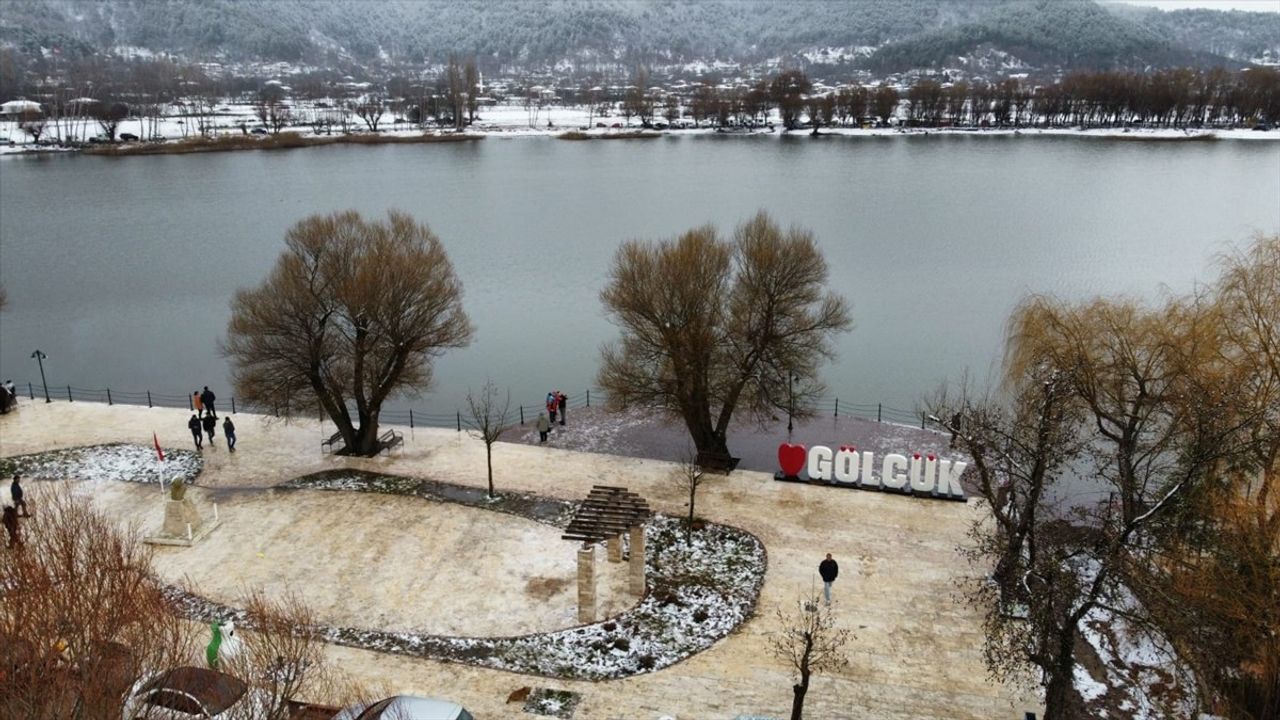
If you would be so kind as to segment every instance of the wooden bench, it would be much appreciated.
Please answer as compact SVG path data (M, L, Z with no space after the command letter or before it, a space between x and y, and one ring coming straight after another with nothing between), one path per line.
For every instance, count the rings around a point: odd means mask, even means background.
M703 452L699 452L696 458L695 462L697 466L708 472L727 475L731 473L736 467L741 458L733 457L725 453Z
M390 429L379 436L379 450L390 452L394 447L403 445L403 435L397 431Z
M345 442L343 439L341 431L335 433L321 443L322 454L326 447L332 452L345 448Z

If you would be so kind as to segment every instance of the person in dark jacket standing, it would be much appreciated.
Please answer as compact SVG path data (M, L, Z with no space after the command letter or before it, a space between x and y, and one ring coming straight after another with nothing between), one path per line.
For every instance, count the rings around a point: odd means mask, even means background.
M217 417L215 407L214 405L216 398L215 394L206 386L204 386L200 396L201 401L207 415L208 414L215 418Z
M557 407L559 414L559 425L564 426L567 413L568 397L557 390Z
M201 422L196 414L193 413L188 423L188 426L193 436L197 450L202 450L202 429Z
M224 436L225 436L229 451L234 453L236 441L235 427L230 417L228 416L224 418L223 425Z
M8 536L8 546L10 549L23 545L18 532L18 515L15 507L5 506L3 509L3 525L7 532Z
M214 441L216 426L216 419L214 416L206 414L202 421L203 428L208 437L211 448L214 447Z
M832 586L838 575L839 569L838 563L833 558L829 552L819 566L819 572L824 584L823 592L826 605L831 605L831 592Z
M24 491L19 482L19 474L14 473L11 483L11 495L14 505L15 511L21 509L21 517L27 518L31 517L28 507L24 500Z

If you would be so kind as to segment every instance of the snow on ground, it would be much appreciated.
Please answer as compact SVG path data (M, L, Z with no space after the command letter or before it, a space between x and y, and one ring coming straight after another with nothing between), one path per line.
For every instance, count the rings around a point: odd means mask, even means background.
M186 484L193 484L203 465L203 458L194 452L180 449L165 449L165 462L159 462L154 448L133 444L108 444L54 451L32 455L17 456L0 460L0 475L8 476L15 471L30 479L41 480L82 480L96 483L115 482L156 483L162 478L167 483L180 476Z
M521 102L482 107L475 123L467 128L468 133L499 137L513 137L557 135L566 131L589 129L593 135L641 129L639 121L633 118L629 121L616 112L606 116L588 112L584 107L551 103L539 108L526 106ZM933 128L864 128L831 127L820 130L822 134L849 137L876 137L906 135L1061 136L1160 140L1214 139L1280 140L1280 130L1264 132L1247 129L1190 130L1166 128ZM215 135L242 135L246 129L262 127L251 103L225 103L219 105L212 121ZM0 121L0 154L64 151L68 149L49 145L35 146L14 120ZM103 133L97 122L85 118L73 118L56 125L48 123L44 138L62 137L71 142L84 142ZM155 133L170 142L197 136L197 117L169 114L154 122ZM379 124L380 135L420 135L425 130L387 111ZM330 111L326 108L299 103L295 110L300 121L284 130L310 135L315 132L310 120ZM146 137L154 121L131 118L121 123L116 132ZM717 132L713 127L660 131L666 134L704 134ZM351 127L354 132L367 131L366 123L352 116ZM774 136L782 136L780 119L774 111L769 119L778 129ZM426 132L452 132L428 126ZM771 130L758 130L755 134L769 134ZM809 130L797 130L792 134L807 134Z
M588 625L513 637L457 637L414 632L327 625L319 628L328 641L360 648L470 664L497 669L570 679L619 678L664 668L713 645L752 615L762 585L767 562L763 545L752 535L732 527L710 523L693 533L692 542L685 544L682 521L659 514L646 525L648 591L636 606L608 619ZM388 480L391 476L345 474L303 486L397 494L418 494L418 481L402 477L400 485ZM244 615L236 609L175 587L170 594L193 619L208 620L230 616L240 623Z

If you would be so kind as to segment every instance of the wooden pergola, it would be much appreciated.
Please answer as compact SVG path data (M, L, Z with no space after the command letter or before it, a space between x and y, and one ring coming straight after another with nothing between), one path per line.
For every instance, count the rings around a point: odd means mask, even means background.
M609 562L622 562L621 539L622 533L630 533L630 590L642 596L646 589L644 524L652 514L647 502L640 496L623 487L595 485L581 504L562 535L562 539L581 542L582 546L578 553L578 613L580 622L594 622L596 606L595 557L594 543L605 542Z

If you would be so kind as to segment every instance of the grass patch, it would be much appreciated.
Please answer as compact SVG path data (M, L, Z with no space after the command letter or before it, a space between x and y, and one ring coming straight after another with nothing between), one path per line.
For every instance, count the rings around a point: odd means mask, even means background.
M250 135L221 135L213 137L199 137L170 142L114 144L91 147L85 151L89 154L111 156L179 154L249 150L279 150L318 146L346 144L364 145L440 143L473 141L483 139L483 135L467 134L444 134L388 135L373 133L359 133L331 136L304 135L296 132L283 132L277 135L260 136Z

